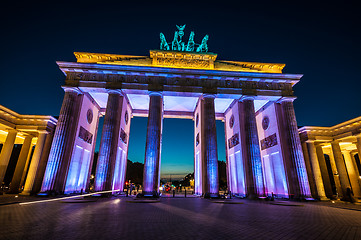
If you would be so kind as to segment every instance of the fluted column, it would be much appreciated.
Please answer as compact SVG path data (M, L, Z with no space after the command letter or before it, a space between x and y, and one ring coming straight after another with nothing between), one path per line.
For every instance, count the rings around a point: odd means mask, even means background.
M309 152L310 160L312 168L317 191L317 194L320 200L327 200L327 198L325 192L323 181L320 168L319 163L317 156L316 149L313 141L307 141L307 147Z
M18 193L21 181L22 175L24 171L25 166L30 150L33 137L32 135L27 135L29 136L26 136L22 145L18 160L16 166L10 187L10 193Z
M308 151L307 143L306 142L302 142L302 147L305 163L306 168L309 181L311 193L314 198L316 198L318 197L316 184L315 183L312 168L310 159Z
M347 190L347 188L351 188L351 187L347 173L347 172L344 159L343 158L341 150L338 142L334 141L336 142L331 142L332 151L333 153L337 169L340 182L341 186L342 193L343 199L348 200L350 200L351 199L348 199Z
M316 146L315 144L317 156L320 168L322 178L326 197L330 198L334 197L333 196L332 188L327 166L322 147L321 145L317 144ZM332 175L331 177L333 177Z
M296 98L283 98L278 102L280 102L283 114L284 120L285 134L288 147L288 150L291 162L291 171L289 182L291 181L297 187L294 193L296 198L304 198L311 197L310 187L308 181L305 163L302 151L301 143L298 131L298 128L295 114L293 104L293 100Z
M124 98L119 90L109 90L109 92L106 110L103 127L99 152L95 177L95 190L97 191L112 190L112 184L114 173L118 146L120 126L122 108L123 100Z
M340 182L339 176L337 168L335 161L334 155L332 149L331 145L330 147L330 152L329 154L330 162L332 170L335 183L336 187L337 194L337 198L339 199L343 198L343 194L342 189Z
M360 161L361 161L361 135L359 135L358 137L357 135L357 140L356 144L358 156ZM359 176L361 176L361 169L358 169Z
M30 163L29 170L27 175L23 192L20 194L25 195L29 195L32 191L34 182L38 169L39 164L45 141L47 134L47 132L40 132L38 136L38 139L35 148L33 156Z
M2 184L8 165L11 155L14 145L17 133L17 131L15 130L8 130L8 134L6 138L5 142L2 148L0 155L0 184Z
M243 152L245 165L246 181L246 186L247 194L249 198L253 198L264 195L264 190L263 177L261 155L260 151L258 134L255 115L254 102L254 97L246 97L241 98L239 104L240 114L240 118L243 121L240 121L241 135L242 139L244 139Z
M22 188L24 186L25 182L25 178L28 171L29 165L30 165L30 161L32 156L32 152L33 154L35 144L32 141L30 148L30 150L27 157L23 173L22 174L21 180L20 183L20 188Z
M82 97L83 96L79 90L75 88L65 87L65 94L62 106L57 124L47 165L41 189L41 191L53 191L61 193L64 191L65 181L68 172L76 131L77 123L78 123Z
M354 196L357 198L361 197L361 191L359 181L359 177L355 168L350 151L346 150L342 151L342 152L344 156L345 163L350 181L351 186L353 191Z
M143 196L158 196L159 185L160 177L160 167L161 151L162 133L163 111L163 97L161 92L150 92L149 95L150 99L149 106L149 110L147 130L146 141L145 157L143 177Z
M214 102L215 96L211 94L204 94L201 103L202 103L201 126L202 141L203 147L202 149L203 153L203 174L204 174L203 178L205 182L203 192L205 197L218 197L219 195L218 163L217 142L216 122L215 115L215 109Z
M54 134L55 133L51 132L47 134L43 149L39 163L38 169L36 174L32 190L32 193L38 193L41 189L41 187L45 172L47 163L48 161L50 151L54 135Z

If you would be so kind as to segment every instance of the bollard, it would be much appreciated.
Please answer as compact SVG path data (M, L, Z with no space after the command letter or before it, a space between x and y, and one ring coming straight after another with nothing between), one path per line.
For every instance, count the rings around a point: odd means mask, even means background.
M232 198L232 193L233 192L229 191L230 199Z
M187 196L187 191L185 189L185 199Z
M175 196L175 190L173 188L173 199Z

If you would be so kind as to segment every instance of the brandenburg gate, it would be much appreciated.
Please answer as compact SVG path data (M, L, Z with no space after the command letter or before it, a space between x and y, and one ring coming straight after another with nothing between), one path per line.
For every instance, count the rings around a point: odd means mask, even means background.
M271 195L301 199L311 197L305 164L293 106L294 97L292 88L303 75L282 73L285 64L245 62L217 60L217 54L208 52L207 35L199 45L194 43L194 33L191 32L188 43L182 42L183 30L185 26L178 26L173 42L167 43L162 33L160 50L150 50L149 56L137 56L80 52L74 52L78 62L57 62L66 79L63 87L65 94L51 148L41 189L42 192L75 193L88 189L99 118L104 115L104 121L95 178L95 190L99 191L123 189L125 177L131 120L133 116L148 117L146 141L143 192L143 196L158 196L159 191L163 118L186 118L194 120L194 158L195 194L207 197L217 197L219 192L216 120L222 120L225 124L228 186L232 194L244 197L254 198Z

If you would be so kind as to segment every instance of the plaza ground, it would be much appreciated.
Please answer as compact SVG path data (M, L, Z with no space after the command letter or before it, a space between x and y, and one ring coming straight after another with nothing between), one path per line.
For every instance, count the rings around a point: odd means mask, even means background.
M20 197L15 200L14 195L0 196L0 239L361 239L361 206L346 203L294 202L274 201L276 202L237 200L231 200L231 202L240 204L226 204L221 201L215 202L199 198L164 197L155 203L133 203L131 197L91 198L92 202L80 201L61 201L37 203L22 205L14 202L27 202L42 199L34 197Z

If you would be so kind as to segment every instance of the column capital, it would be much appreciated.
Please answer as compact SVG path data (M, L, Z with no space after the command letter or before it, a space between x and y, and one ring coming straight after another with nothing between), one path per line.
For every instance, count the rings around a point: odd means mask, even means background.
M9 133L7 134L12 133L17 133L18 131L18 130L10 128L5 130Z
M292 102L298 98L294 96L289 96L287 97L281 97L278 101L277 99L276 103L288 102Z
M76 87L62 86L62 88L63 88L65 92L73 92L79 94L77 95L82 94L83 94L81 90L80 89Z
M356 139L361 139L361 133L359 133L352 136L356 137Z
M148 95L149 93L149 96L158 96L163 97L163 92L159 91L149 91Z
M46 130L38 130L37 133L38 131L38 135L44 134L48 134L50 132Z
M217 96L214 94L204 93L202 94L203 98L213 98L213 99Z
M107 93L110 94L118 94L123 96L123 92L119 89L106 89Z
M250 100L254 101L256 97L257 96L249 95L244 95L240 97L238 101L241 102L245 101L246 100Z
M341 152L344 153L350 154L352 150L345 149L341 149Z

